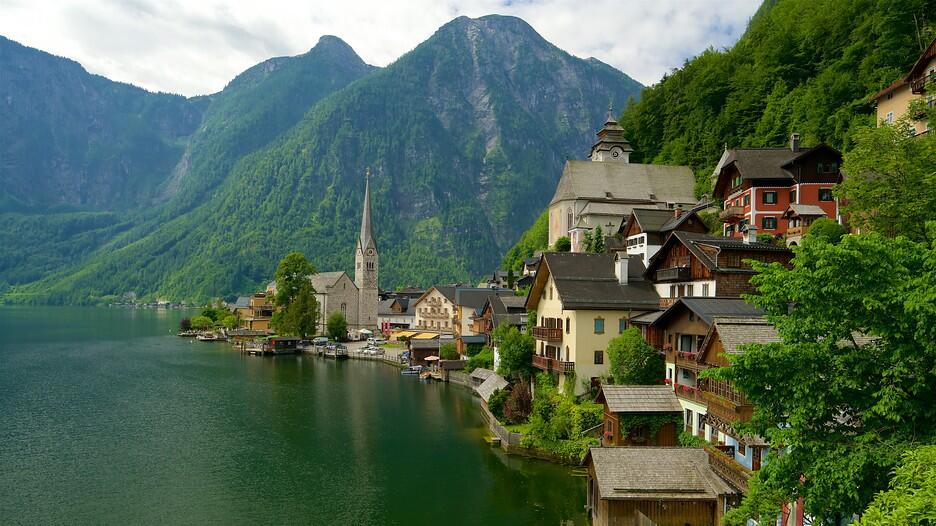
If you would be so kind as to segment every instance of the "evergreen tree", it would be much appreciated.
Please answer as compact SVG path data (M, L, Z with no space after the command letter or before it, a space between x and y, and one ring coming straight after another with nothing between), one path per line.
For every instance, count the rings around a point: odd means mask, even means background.
M598 225L595 229L593 233L591 245L591 252L598 253L603 253L605 250L605 243L604 234L600 225Z

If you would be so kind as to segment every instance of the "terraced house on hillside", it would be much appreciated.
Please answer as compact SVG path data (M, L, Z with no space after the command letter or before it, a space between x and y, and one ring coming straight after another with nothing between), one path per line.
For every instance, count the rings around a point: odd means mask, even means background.
M929 106L936 105L936 95L927 89L927 84L936 83L936 38L923 52L907 74L899 79L891 85L872 96L871 100L875 103L878 125L892 124L906 114L911 101L922 99ZM932 131L931 124L925 119L911 116L915 119L913 123L914 131L918 136Z
M579 395L599 385L601 377L608 375L608 361L604 354L609 342L626 328L630 317L658 309L659 297L651 283L643 278L643 265L641 256L583 253L544 253L526 302L526 310L535 311L537 321L533 331L536 347L532 365L556 376L560 387L570 381L575 382L574 392Z

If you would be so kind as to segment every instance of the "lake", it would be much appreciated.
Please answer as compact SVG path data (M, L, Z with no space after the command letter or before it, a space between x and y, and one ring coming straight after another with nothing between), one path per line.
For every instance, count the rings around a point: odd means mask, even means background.
M545 462L508 455L487 445L478 400L464 387L403 377L390 365L353 360L337 362L309 356L263 357L242 356L226 344L198 342L173 336L183 312L100 308L0 307L0 524L430 524L584 524L585 483L579 471Z

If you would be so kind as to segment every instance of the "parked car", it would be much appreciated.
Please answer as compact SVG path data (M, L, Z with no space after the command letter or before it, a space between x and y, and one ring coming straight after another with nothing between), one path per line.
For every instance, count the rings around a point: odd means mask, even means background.
M368 345L377 346L383 345L385 342L384 338L378 337L372 337L367 339L367 343Z
M312 341L314 346L324 346L328 344L328 340L327 337L321 336L317 337L315 337Z

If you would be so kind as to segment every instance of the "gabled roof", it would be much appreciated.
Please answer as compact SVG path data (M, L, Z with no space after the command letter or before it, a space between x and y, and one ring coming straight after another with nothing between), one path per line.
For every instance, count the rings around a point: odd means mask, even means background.
M678 243L682 244L708 269L713 271L746 272L753 272L753 270L719 266L716 256L707 253L703 248L716 249L715 252L738 250L752 252L777 253L787 253L792 259L792 251L786 247L757 242L747 243L740 239L731 237L719 237L690 232L683 232L677 230L670 235L658 251L651 259L647 267L647 275L655 271L673 245Z
M564 309L573 310L657 310L659 303L659 296L651 283L643 279L643 263L640 255L630 256L628 260L628 284L620 284L615 274L614 254L570 253L545 253L526 303L527 309L534 309L533 305L537 304L542 290L548 277L552 277Z
M455 301L455 292L456 286L450 285L439 285L428 288L425 292L412 302L412 306L420 303L434 291L438 291L445 299L452 303Z
M502 377L495 373L488 376L476 389L477 392L486 404L495 390L502 389L508 386L508 382Z
M744 180L790 182L794 181L794 174L788 170L794 162L809 156L818 151L824 150L841 155L836 149L824 144L820 144L810 148L793 150L788 147L762 148L739 148L727 150L719 164L722 168L716 175L714 186L714 195L721 196L728 182L726 175L726 169L732 166L736 168Z
M236 300L234 304L234 308L248 308L250 305L250 296L239 296Z
M470 378L478 380L484 380L495 373L494 371L489 369L483 368L476 368L469 374Z
M312 276L312 283L313 287L317 293L326 293L327 289L334 286L341 277L347 273L340 271L331 271L329 272L320 272Z
M614 413L639 413L682 412L682 407L671 386L663 385L650 386L644 385L611 385L603 384L595 401L599 403L607 402L610 411Z
M816 205L802 204L794 203L789 205L786 211L784 212L783 217L801 216L826 216L826 212L820 206Z
M764 314L763 310L746 302L740 298L685 297L677 300L651 324L656 327L663 326L675 317L684 312L691 311L708 325L712 325L717 317L731 316L737 318L761 318Z
M550 204L565 200L590 200L628 203L633 206L661 202L695 203L694 193L695 181L693 173L689 167L618 162L602 162L575 160L566 161L560 180ZM625 215L630 210L623 210L620 215Z
M715 473L709 465L708 454L701 448L659 447L592 447L584 460L593 464L600 498L610 500L716 500L718 496L736 494L735 490Z
M767 344L782 341L775 327L762 316L757 317L716 317L702 346L702 352L698 358L702 359L702 355L707 348L711 341L716 335L721 341L724 353L731 355L741 354L740 345L751 343Z
M475 288L455 288L453 304L473 309L482 309L489 297L494 296L514 296L513 290L507 289Z

